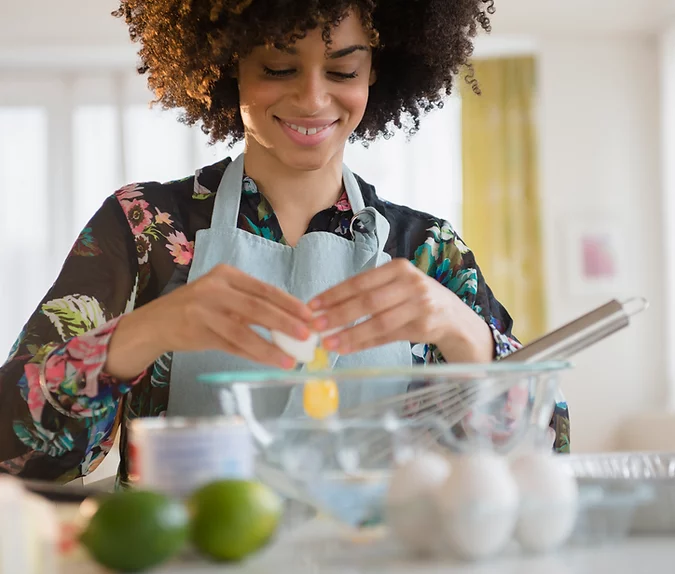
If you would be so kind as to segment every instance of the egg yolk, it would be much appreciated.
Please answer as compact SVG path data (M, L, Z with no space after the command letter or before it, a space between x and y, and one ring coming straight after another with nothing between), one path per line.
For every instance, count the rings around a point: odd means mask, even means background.
M307 364L307 371L314 372L322 370L328 370L330 367L329 356L327 351L320 346L315 349L314 358L311 362Z
M339 404L339 396L337 384L332 380L320 380L311 380L305 383L303 393L303 405L305 413L310 417L316 419L321 419L329 417L337 412ZM307 368L309 372L324 370L329 369L329 357L327 352L321 347L317 347L313 361L307 364Z

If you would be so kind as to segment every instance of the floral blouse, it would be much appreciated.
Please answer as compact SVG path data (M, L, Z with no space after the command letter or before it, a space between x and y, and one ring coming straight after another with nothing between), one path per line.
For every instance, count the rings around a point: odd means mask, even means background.
M193 254L196 231L209 227L218 185L230 158L198 171L195 176L163 184L155 182L125 186L107 199L82 231L71 250L58 277L21 332L6 363L0 368L0 472L33 478L65 482L92 472L111 448L117 430L122 429L120 478L128 476L126 423L133 418L164 415L168 405L171 353L160 357L153 366L132 381L118 381L104 372L107 346L121 316L186 283ZM488 323L493 333L496 359L511 353L519 345L511 335L512 319L491 293L471 253L446 221L383 201L376 194L374 188L357 178L367 205L377 208L390 222L391 230L385 250L392 258L407 258L423 271L453 291ZM284 242L282 230L270 206L251 179L244 176L238 225L242 229L275 242ZM315 215L306 232L327 231L350 239L351 207L345 193L334 206ZM569 445L569 422L566 404L558 403L551 425L556 434L555 449L565 452ZM420 344L410 346L414 362L421 364L444 360L433 346Z

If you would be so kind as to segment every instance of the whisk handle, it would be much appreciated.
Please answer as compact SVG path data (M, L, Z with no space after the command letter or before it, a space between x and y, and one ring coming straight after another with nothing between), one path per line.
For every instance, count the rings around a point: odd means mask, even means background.
M614 300L580 317L523 347L501 360L513 362L537 362L551 360L564 360L604 339L629 325L631 316L648 309L648 302L643 298L634 298L623 302Z

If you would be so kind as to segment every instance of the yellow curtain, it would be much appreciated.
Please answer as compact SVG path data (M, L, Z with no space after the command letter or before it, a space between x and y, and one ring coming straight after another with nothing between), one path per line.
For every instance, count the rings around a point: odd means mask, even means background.
M545 328L545 302L543 290L542 261L535 133L535 62L533 58L525 57L474 61L474 70L482 95L475 95L468 84L462 82L463 224L463 238L473 251L490 287L514 319L514 334L525 343L542 334Z

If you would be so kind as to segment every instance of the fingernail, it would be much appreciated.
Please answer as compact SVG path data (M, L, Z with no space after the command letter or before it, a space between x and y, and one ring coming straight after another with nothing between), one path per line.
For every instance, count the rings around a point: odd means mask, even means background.
M309 305L310 309L314 310L315 311L320 309L322 305L321 300L319 299L315 299L311 301L310 300Z
M315 331L319 331L319 332L323 331L327 328L328 324L328 321L326 317L322 316L315 319L314 319L313 323L313 327Z
M290 357L285 357L282 361L282 367L285 369L292 369L295 367L296 363L294 359Z
M330 350L336 350L339 344L339 340L335 337L330 337L324 340L323 341L323 345L325 349Z
M311 333L308 327L307 327L303 325L300 325L295 328L295 336L300 339L304 341L304 340L308 339Z

